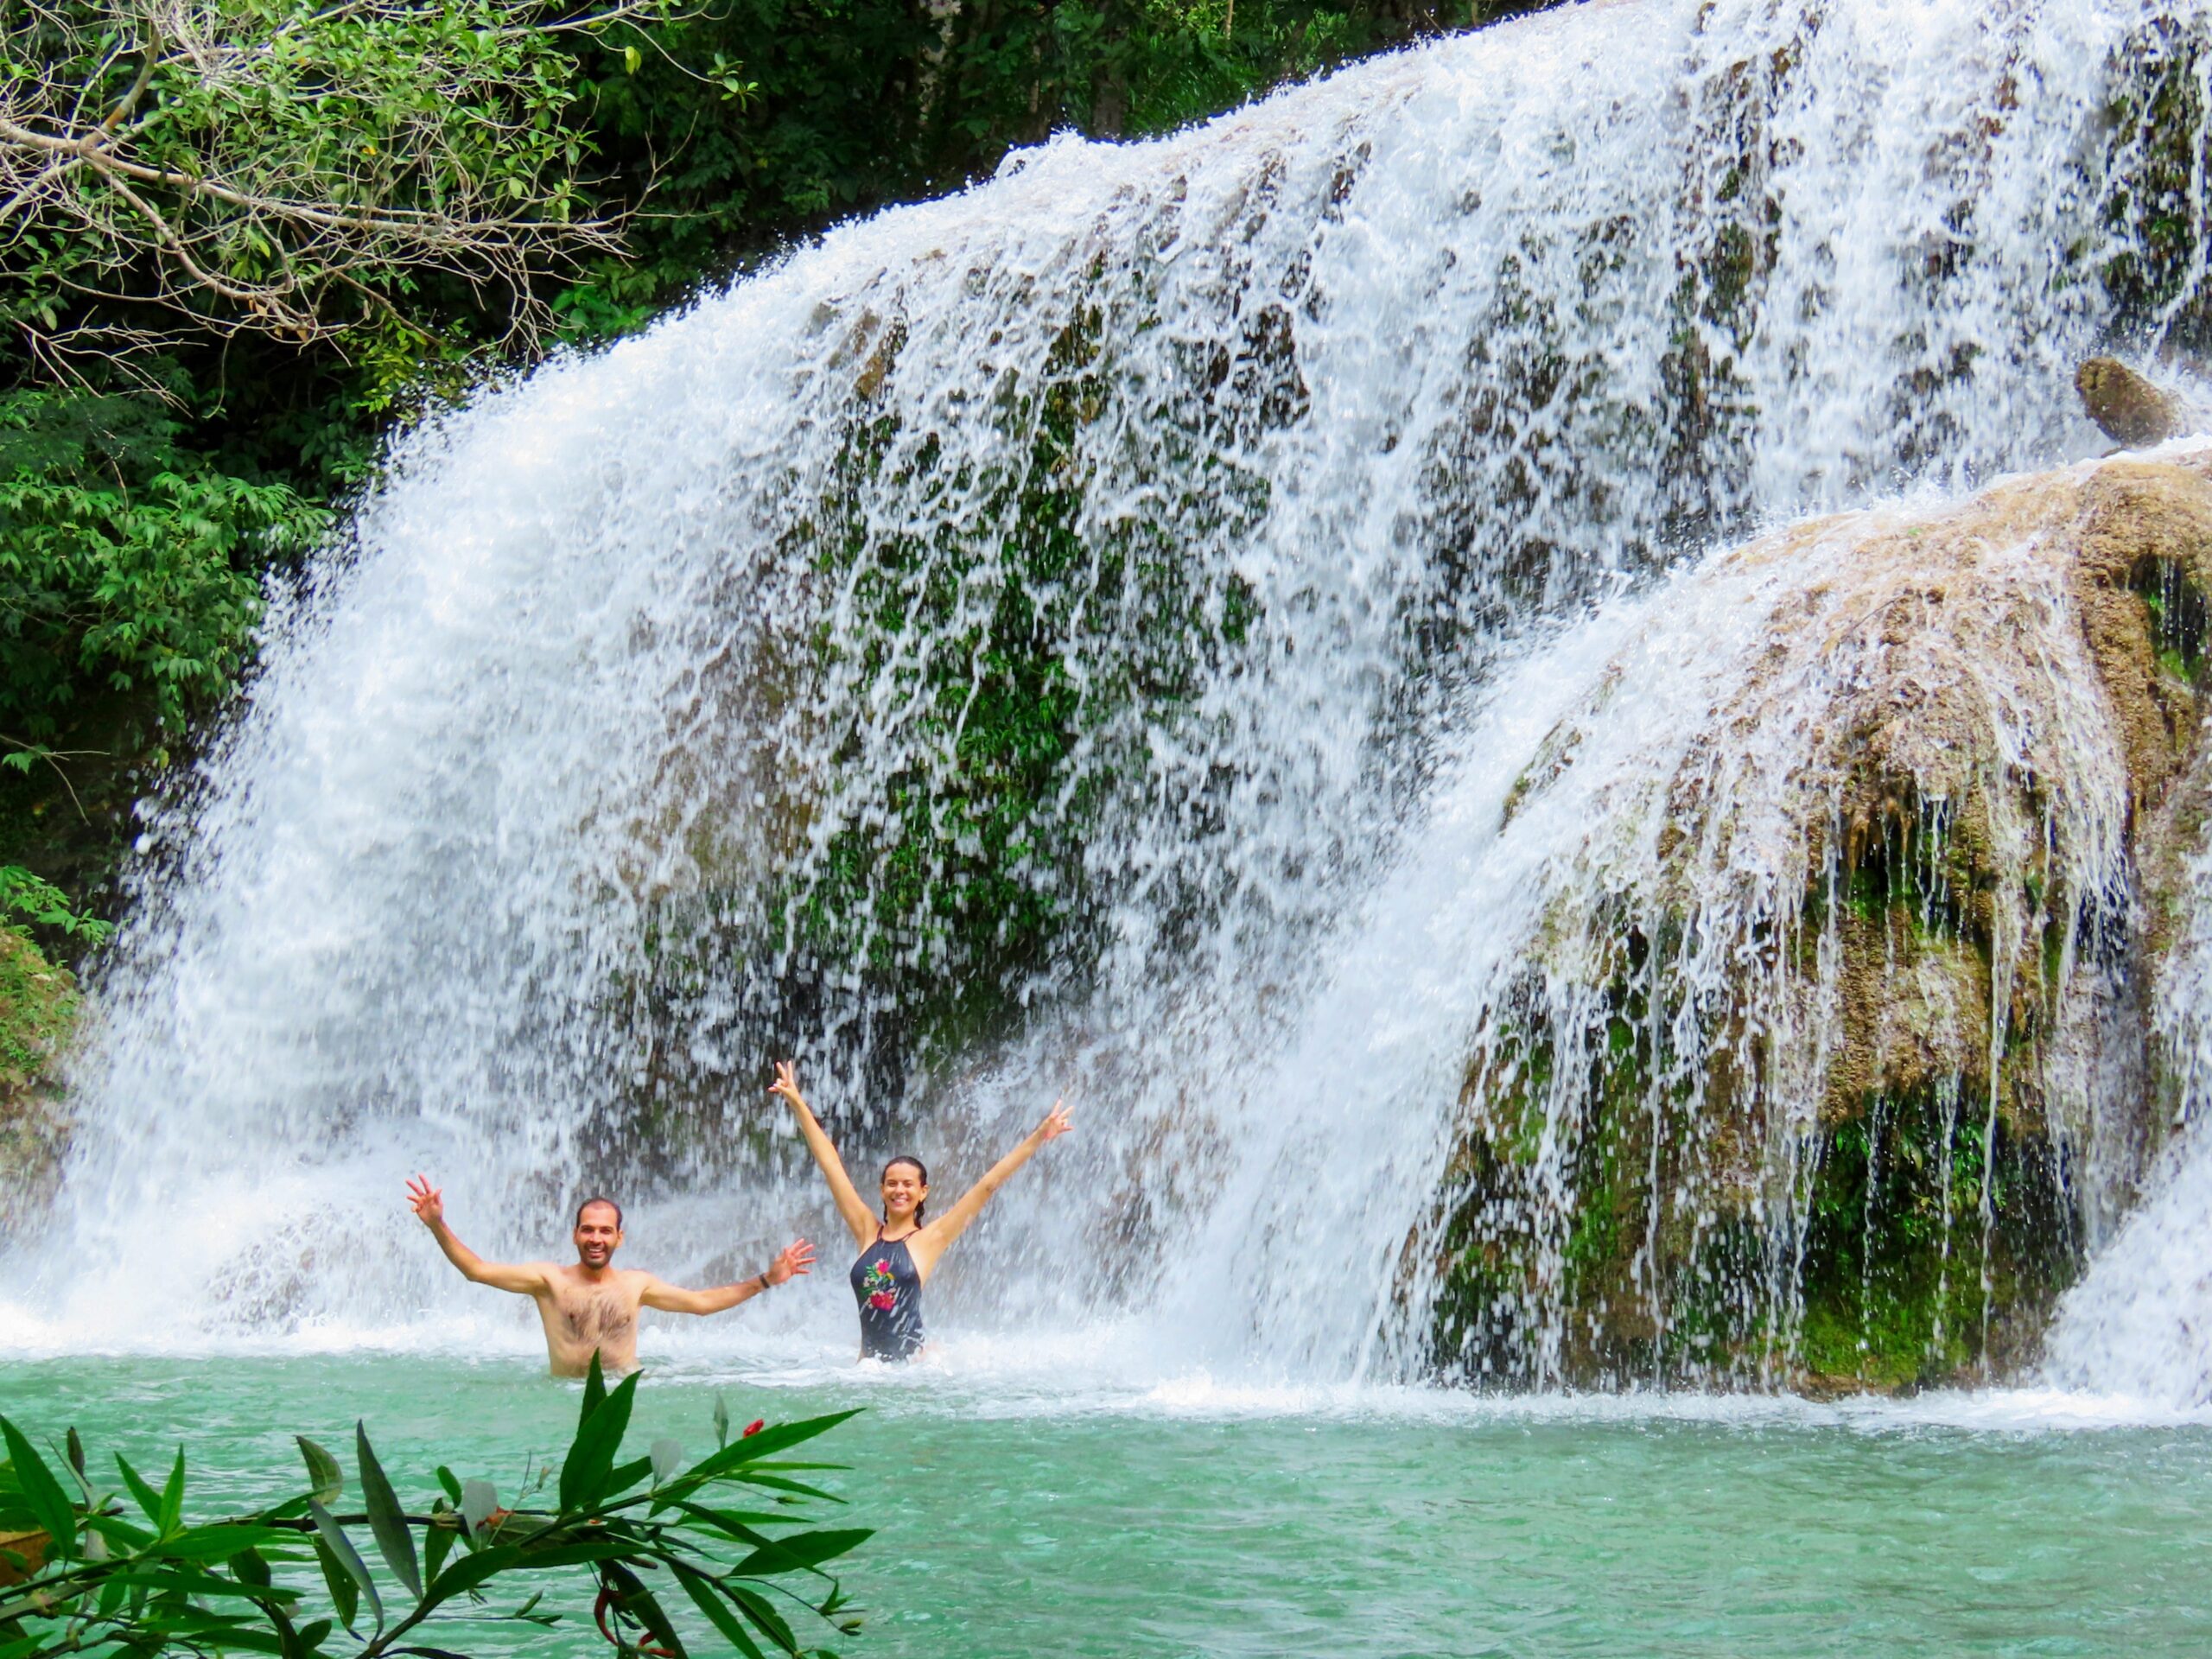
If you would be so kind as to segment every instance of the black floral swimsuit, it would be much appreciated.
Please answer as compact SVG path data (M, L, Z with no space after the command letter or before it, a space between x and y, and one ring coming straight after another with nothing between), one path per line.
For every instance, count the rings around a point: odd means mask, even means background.
M912 1357L923 1346L925 1337L920 1311L921 1275L904 1238L894 1241L882 1239L880 1228L877 1240L864 1249L852 1267L849 1276L858 1304L863 1357L904 1361Z

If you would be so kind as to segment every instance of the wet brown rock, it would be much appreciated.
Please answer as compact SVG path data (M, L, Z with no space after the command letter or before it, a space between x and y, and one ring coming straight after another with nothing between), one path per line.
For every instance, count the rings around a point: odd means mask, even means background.
M2113 357L2096 357L2085 360L2077 370L2075 384L2088 416L2108 436L2125 448L2144 448L2161 442L2183 430L2183 411L2178 401Z
M1490 1011L1463 1080L1461 1136L1432 1247L1439 1363L1485 1374L1590 1381L1658 1375L1709 1382L1820 1376L1827 1387L1919 1387L2030 1363L2049 1307L2078 1268L2082 1172L2111 1170L2114 1203L2158 1145L2158 1056L2144 994L2186 907L2185 866L2212 817L2212 448L2151 460L2122 457L2008 482L1941 512L1862 512L1796 526L1713 563L1708 592L1764 607L1693 739L1637 791L1656 865L1597 866L1608 887L1565 885L1548 904L1525 977ZM1573 768L1617 689L1612 679L1544 741L1511 801L1515 820ZM1694 939L1700 961L1729 963L1723 983L1665 978ZM1982 1206L1993 1147L1999 1196Z

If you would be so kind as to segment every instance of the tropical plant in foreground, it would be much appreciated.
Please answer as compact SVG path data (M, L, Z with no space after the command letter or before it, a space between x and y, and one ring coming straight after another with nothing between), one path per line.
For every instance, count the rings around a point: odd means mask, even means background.
M345 1478L330 1452L302 1437L308 1490L273 1506L213 1520L188 1522L183 1452L158 1490L118 1454L115 1484L94 1471L73 1428L61 1458L49 1463L17 1426L0 1415L10 1462L0 1465L0 1659L41 1659L66 1654L274 1654L287 1659L465 1658L470 1628L556 1625L564 1615L543 1605L549 1592L584 1579L594 1597L592 1617L617 1654L685 1659L690 1649L670 1610L678 1594L727 1648L750 1657L829 1654L802 1644L792 1619L852 1634L858 1623L826 1564L865 1540L868 1531L812 1527L808 1505L841 1501L794 1477L835 1465L785 1460L779 1455L842 1422L851 1411L771 1427L756 1423L734 1441L717 1402L717 1452L688 1466L676 1442L657 1440L645 1457L620 1460L638 1376L607 1389L594 1358L575 1435L563 1462L504 1508L491 1483L435 1471L441 1492L423 1512L404 1505L361 1428L357 1428L359 1510L338 1513ZM558 1577L515 1602L514 1576L548 1573ZM384 1567L374 1572L356 1538L365 1531Z

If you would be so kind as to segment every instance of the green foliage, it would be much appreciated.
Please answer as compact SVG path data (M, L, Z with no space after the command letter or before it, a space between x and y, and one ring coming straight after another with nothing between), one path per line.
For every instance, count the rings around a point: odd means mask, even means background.
M0 279L0 311L50 354L83 354L209 330L308 340L404 315L426 277L454 277L493 290L509 327L528 330L543 314L534 281L586 251L611 245L611 227L597 214L582 171L593 150L589 134L569 118L576 91L569 36L659 16L658 0L623 0L588 16L538 0L359 0L329 7L305 0L215 0L189 7L149 9L111 0L65 0L11 10L0 33L0 187L18 224Z
M20 866L0 866L0 918L9 917L95 944L104 942L112 932L111 925L74 910L60 890Z
M78 1005L74 982L67 971L48 962L25 930L0 923L0 1120L6 1119L16 1092L38 1082L54 1054L66 1040ZM4 1135L0 1135L0 1163L5 1162L10 1148Z
M779 1457L848 1419L851 1411L770 1428L728 1444L687 1467L672 1443L656 1443L652 1457L618 1462L639 1376L607 1389L594 1357L576 1431L549 1505L535 1487L504 1509L486 1481L461 1481L442 1465L426 1509L410 1512L385 1474L363 1427L355 1440L361 1511L335 1514L344 1480L334 1457L302 1437L308 1490L264 1509L197 1522L187 1519L188 1475L182 1450L159 1491L118 1455L111 1478L90 1465L73 1429L60 1459L50 1463L15 1424L0 1416L9 1462L0 1465L0 1535L31 1532L0 1560L0 1659L36 1659L98 1649L140 1655L269 1652L292 1659L452 1652L452 1626L555 1627L565 1615L542 1608L543 1588L512 1605L496 1591L516 1575L551 1574L597 1589L593 1614L620 1656L654 1650L682 1659L692 1649L663 1598L677 1589L729 1651L810 1655L779 1603L848 1635L859 1628L854 1611L824 1566L867 1540L869 1531L810 1525L807 1504L840 1501L793 1476L829 1466ZM372 1566L355 1535L365 1527L380 1566ZM733 1488L757 1508L727 1508Z
M178 447L178 424L144 399L38 392L0 395L0 737L19 770L45 755L70 724L73 705L94 688L142 694L156 727L174 734L193 709L213 703L236 680L259 611L258 573L269 560L321 533L327 516L281 482L257 483L229 474Z

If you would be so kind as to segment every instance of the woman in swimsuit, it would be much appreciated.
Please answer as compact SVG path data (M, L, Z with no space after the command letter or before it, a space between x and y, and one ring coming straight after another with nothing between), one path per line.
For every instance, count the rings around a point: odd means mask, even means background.
M791 1063L782 1062L770 1092L784 1096L791 1107L808 1146L827 1179L835 1203L861 1250L850 1272L861 1324L861 1358L906 1360L921 1351L925 1339L919 1293L947 1247L971 1224L992 1195L1046 1142L1070 1130L1073 1124L1064 1105L1057 1102L1046 1118L936 1221L924 1220L928 1186L925 1166L911 1155L894 1158L886 1166L881 1180L882 1216L879 1218L860 1198L835 1147L800 1094Z

